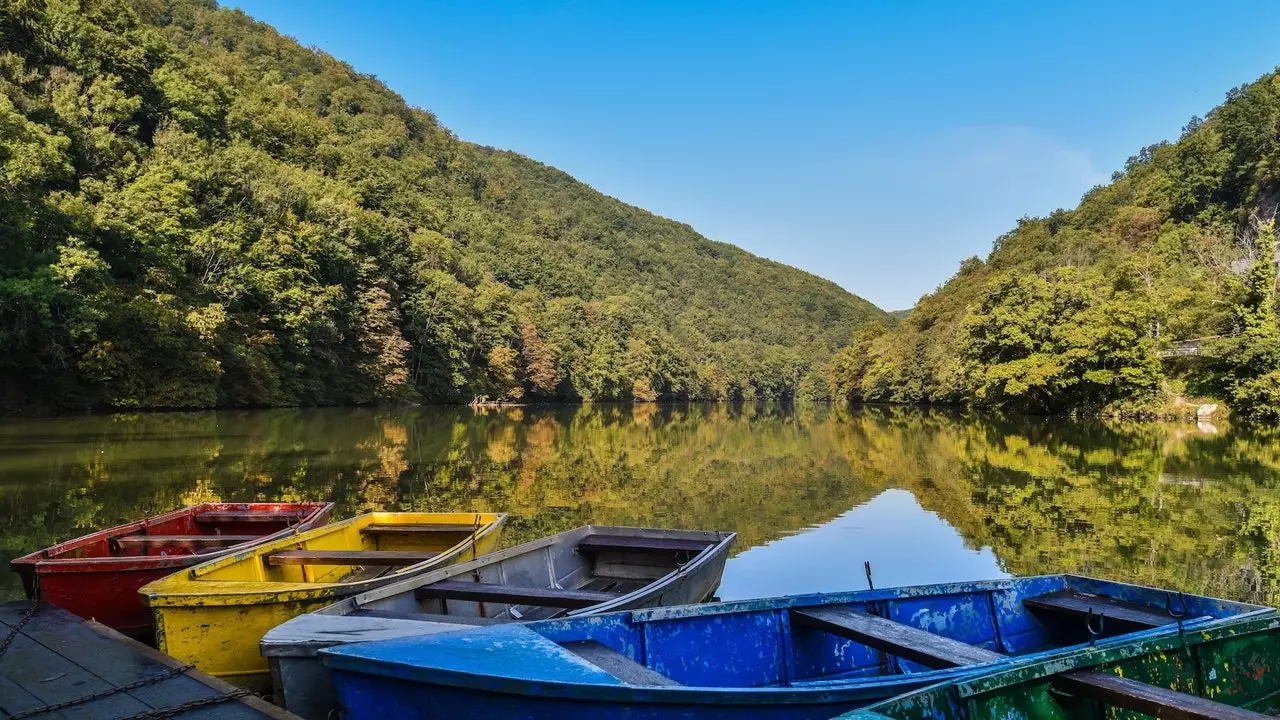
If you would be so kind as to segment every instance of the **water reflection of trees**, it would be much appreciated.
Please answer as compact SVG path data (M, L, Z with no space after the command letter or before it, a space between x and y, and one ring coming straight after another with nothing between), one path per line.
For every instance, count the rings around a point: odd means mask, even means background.
M600 405L581 407L526 407L477 414L465 409L342 410L112 416L0 424L0 555L9 556L93 529L204 500L331 499L343 515L370 509L506 510L515 516L507 537L512 543L586 523L680 526L738 531L743 549L825 521L891 487L903 487L956 528L972 546L991 546L1006 569L1016 574L1073 571L1252 599L1275 599L1280 580L1280 444L1273 435L1227 431L1209 435L1185 425L1076 423L1041 418L983 419L936 411L723 406ZM0 593L17 591L9 575Z
M864 411L850 414L850 458L856 472L862 472L856 458L862 453L870 467L864 472L890 476L917 495L922 504L956 526L971 545L992 547L1006 570L1016 574L1070 571L1274 603L1280 566L1280 498L1276 491L1280 467L1275 436L1240 432L1205 434L1184 426L1153 424L1071 423L1044 418L981 420L942 414ZM866 446L883 450L865 455Z

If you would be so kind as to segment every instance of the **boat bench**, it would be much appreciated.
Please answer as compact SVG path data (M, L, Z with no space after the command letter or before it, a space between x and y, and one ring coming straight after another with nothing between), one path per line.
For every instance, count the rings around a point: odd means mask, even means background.
M216 523L239 522L266 523L298 522L312 513L312 509L304 510L265 512L243 511L208 511L195 514L192 518L198 523Z
M1002 654L843 606L818 606L790 609L792 624L804 627L813 627L930 668L937 669L979 664L1001 660Z
M691 540L675 538L648 538L618 535L590 535L577 543L577 551L584 554L607 552L626 552L661 553L684 552L699 553L716 542L709 540Z
M386 534L415 534L472 533L483 527L482 525L468 524L371 524L359 530L363 534L375 535Z
M440 553L427 551L364 551L342 550L290 550L274 552L265 556L266 563L273 566L292 565L326 565L399 566L417 564L437 557Z
M668 687L682 687L680 683L598 642L588 640L564 642L560 643L561 646L628 685Z
M574 609L587 607L619 598L620 593L552 588L541 588L501 584L451 580L444 580L414 589L417 600L431 599L458 600L541 606Z
M417 621L476 626L503 624L511 621L496 618L415 612L401 612L362 608L350 612L345 617L358 617Z
M1088 594L1073 590L1064 590L1038 596L1028 597L1023 600L1023 605L1034 611L1046 611L1070 614L1078 617L1105 615L1106 619L1129 623L1146 628L1158 627L1174 622L1176 618L1164 611L1156 610L1146 606L1106 596Z
M1152 716L1196 720L1260 720L1273 717L1261 713L1224 704L1198 696L1147 684L1107 673L1092 671L1076 671L1056 675L1052 683L1058 690L1094 699L1110 705L1137 711Z
M172 546L195 545L234 545L259 539L262 535L129 535L112 538L108 541L120 547L137 546Z

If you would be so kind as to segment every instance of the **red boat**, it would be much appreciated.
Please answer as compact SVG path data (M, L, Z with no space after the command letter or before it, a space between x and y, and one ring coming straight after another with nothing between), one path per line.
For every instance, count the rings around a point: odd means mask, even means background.
M21 577L28 597L43 600L127 634L145 639L151 636L151 613L142 602L137 591L145 584L201 562L247 548L258 543L326 524L333 509L333 503L204 503L83 536L12 560L11 567Z

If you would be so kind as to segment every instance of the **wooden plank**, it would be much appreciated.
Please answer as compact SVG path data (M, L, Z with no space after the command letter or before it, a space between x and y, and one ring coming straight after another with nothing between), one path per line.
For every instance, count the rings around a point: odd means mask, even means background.
M121 546L151 545L166 546L211 545L225 546L238 544L259 539L262 535L133 535L114 538L111 540Z
M415 621L477 626L484 625L503 624L510 621L501 619L475 616L459 616L435 613L420 613L398 612L370 609L361 609L350 612L349 616L387 619L410 620Z
M1053 684L1060 689L1078 695L1089 697L1113 706L1129 709L1161 718L1172 718L1180 720L1260 720L1269 716L1200 697L1140 682L1106 673L1091 671L1077 671L1054 676Z
M561 642L561 646L629 685L643 686L682 687L680 683L596 641Z
M410 565L430 560L441 553L426 551L365 551L343 550L292 550L275 552L265 556L269 565L350 565L373 566L399 566Z
M1003 659L1001 654L900 623L841 606L820 606L807 608L793 608L790 612L793 624L817 628L907 660L936 669L979 664Z
M590 535L577 543L577 551L585 553L610 552L686 552L699 553L709 546L713 545L715 541L691 540L672 538L648 538L618 535Z
M578 589L583 590L614 593L620 595L632 592L646 586L648 582L605 576L598 576L581 585Z
M444 599L568 608L582 608L612 600L620 596L614 593L579 590L528 587L511 585L445 580L415 589L417 599Z
M483 527L472 524L371 524L360 530L362 533L375 535L380 534L413 534L436 533L471 533Z
M1068 613L1076 616L1085 617L1091 610L1094 615L1105 615L1106 619L1126 622L1148 628L1166 625L1176 620L1166 612L1110 597L1083 593L1071 589L1043 595L1025 598L1022 605L1030 609Z
M249 511L209 511L196 514L194 520L201 523L243 522L279 523L286 522L296 522L311 514L311 509L290 511L257 512Z

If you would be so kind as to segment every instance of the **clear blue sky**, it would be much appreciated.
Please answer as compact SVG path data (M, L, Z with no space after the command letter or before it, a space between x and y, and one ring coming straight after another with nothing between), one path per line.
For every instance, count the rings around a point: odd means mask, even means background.
M430 110L463 139L513 150L560 168L609 195L691 225L704 234L826 277L888 309L905 308L946 280L967 255L986 255L994 238L1021 218L1075 205L1084 190L1106 179L1143 145L1175 137L1188 119L1217 105L1227 90L1273 69L1280 59L1274 25L1258 3L1158 2L1075 2L1054 8L1039 2L854 2L458 0L234 0L247 13L380 78L414 105Z

